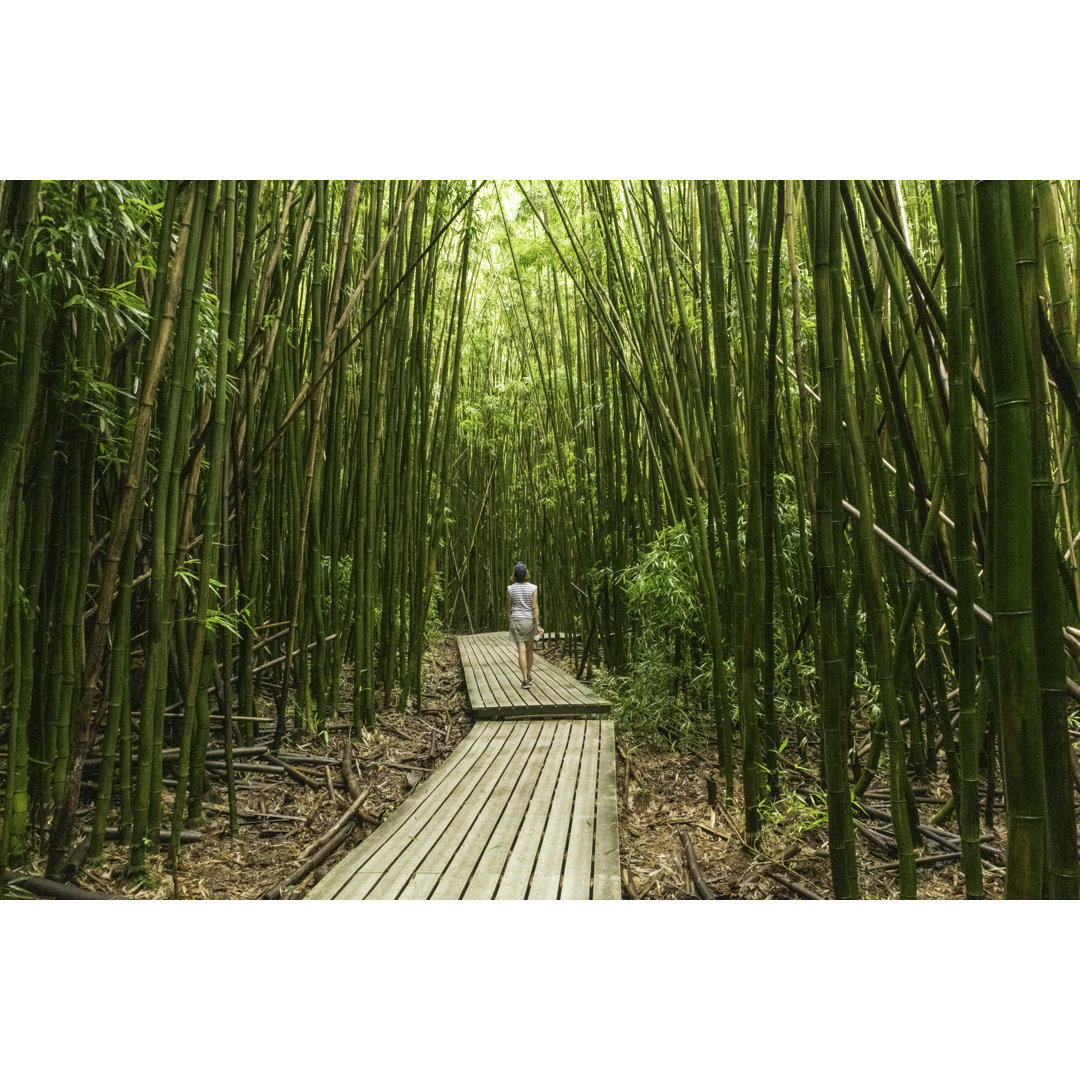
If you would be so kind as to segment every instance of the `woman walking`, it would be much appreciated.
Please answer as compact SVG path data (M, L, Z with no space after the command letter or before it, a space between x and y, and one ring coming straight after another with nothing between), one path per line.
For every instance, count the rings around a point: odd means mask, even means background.
M507 610L510 640L517 645L519 666L521 671L523 689L531 689L531 673L533 662L534 642L542 636L543 630L540 625L537 594L539 587L526 581L528 574L527 566L521 561L515 563L513 574L514 580L507 588Z

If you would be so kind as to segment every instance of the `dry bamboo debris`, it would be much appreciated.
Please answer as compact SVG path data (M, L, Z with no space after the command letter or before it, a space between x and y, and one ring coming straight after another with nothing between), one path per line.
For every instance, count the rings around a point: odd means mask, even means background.
M353 802L328 829L300 853L299 857L302 861L308 858L329 842L338 831L346 828L351 821L354 825L368 820L361 815L362 804L371 793L371 788L365 788L354 798Z
M651 828L675 826L686 826L697 829L725 841L730 840L730 836L710 825L688 818L661 818L640 823L643 828Z
M683 829L680 833L680 837L686 860L686 867L697 894L701 899L708 900L716 899L715 895L704 879L699 868L694 847L687 830Z
M345 841L357 824L356 818L361 810L361 804L369 795L371 789L364 789L344 814L323 834L300 854L301 865L264 894L264 899L278 899L283 898L288 887L299 883L321 864Z
M943 829L921 823L917 824L911 823L925 839L958 853L962 850L960 836ZM984 842L980 842L980 852L983 859L999 866L1004 866L1004 857L998 849ZM886 811L874 806L864 806L866 813L878 820L892 824L891 815ZM992 834L980 834L980 841L987 839Z

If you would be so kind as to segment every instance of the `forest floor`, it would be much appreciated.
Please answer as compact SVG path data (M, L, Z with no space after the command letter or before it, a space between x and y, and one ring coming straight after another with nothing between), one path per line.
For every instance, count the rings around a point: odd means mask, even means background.
M299 898L445 760L472 725L454 638L448 635L437 640L425 655L423 710L381 711L374 731L352 741L353 774L359 787L369 793L361 806L373 823L358 828L318 867L290 886L284 884L352 803L341 768L348 728L347 717L321 738L305 733L291 737L280 751L308 781L280 772L238 773L237 792L240 824L235 836L230 836L225 780L214 780L206 793L200 840L183 846L179 871L174 877L165 851L148 856L148 872L139 879L127 877L127 849L107 840L103 862L79 867L67 876L71 883L84 889L142 899L259 899L279 888L284 898ZM627 899L694 899L709 891L718 899L788 899L832 896L827 834L813 784L793 788L765 821L756 853L742 844L741 790L736 780L734 805L725 808L715 744L679 749L649 747L622 733L617 737L617 774L623 895ZM864 898L892 898L898 896L898 871L880 823L868 819L870 833L856 832L860 887ZM964 888L959 859L946 846L927 841L915 855L936 860L918 867L919 898L963 898ZM948 798L947 781L944 777L915 787L926 820ZM1004 868L983 861L986 896L1001 897L1004 885ZM1004 854L1004 815L1000 814L985 843ZM864 803L888 810L887 793L875 800L872 789ZM542 649L548 660L559 663L557 645ZM815 774L812 760L789 771ZM351 702L351 685L342 685L342 706ZM268 741L272 728L264 723L259 743ZM43 873L36 863L24 868L32 874ZM719 797L709 802L714 784L720 785ZM688 856L697 862L696 886ZM172 807L166 792L165 821ZM940 828L954 829L955 819Z
M831 899L832 894L827 827L822 822L823 792L817 801L804 786L778 801L765 819L756 851L748 850L743 841L742 789L736 777L733 806L724 807L722 776L716 766L716 742L702 750L638 748L627 754L627 740L620 738L617 770L620 806L620 838L624 899L700 899L688 867L688 845L697 865L701 883L718 899ZM860 893L865 900L899 898L899 878L895 850L889 850L891 837L873 818L859 822L879 839L872 841L859 830L855 835ZM928 860L917 868L917 896L922 899L963 899L964 885L959 856L943 843L925 841L915 849L916 858ZM924 825L950 794L946 777L914 785ZM1004 892L1004 866L983 861L983 881L986 898L1000 898ZM1000 812L992 830L983 832L984 844L1005 854L1004 815ZM863 805L888 812L888 793L871 790ZM720 786L715 807L708 804L710 781ZM939 826L951 841L955 819Z

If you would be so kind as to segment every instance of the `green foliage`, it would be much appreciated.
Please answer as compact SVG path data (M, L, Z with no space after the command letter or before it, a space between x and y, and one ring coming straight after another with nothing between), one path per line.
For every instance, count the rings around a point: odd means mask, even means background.
M635 612L638 633L646 639L667 638L674 632L691 633L701 624L701 599L697 588L691 538L681 520L659 531L654 541L645 548L637 564L628 567L616 578L625 591L631 610Z
M598 690L613 701L613 716L619 729L635 733L652 742L672 742L699 732L705 723L704 704L707 700L711 677L707 655L701 646L703 637L701 601L696 582L691 539L680 521L660 531L642 553L639 561L615 576L616 585L624 591L633 620L630 626L631 660L626 674L602 673L598 678Z
M767 821L779 829L782 840L786 844L811 841L816 843L822 839L828 822L827 808L823 798L812 793L809 789L802 790L792 787L774 806L764 801L761 810Z

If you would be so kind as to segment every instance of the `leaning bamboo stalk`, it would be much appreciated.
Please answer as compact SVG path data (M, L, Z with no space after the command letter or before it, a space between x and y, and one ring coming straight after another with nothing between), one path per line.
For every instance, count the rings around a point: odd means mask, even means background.
M873 527L874 535L885 544L888 548L934 587L937 591L955 601L957 600L957 589L941 577L897 540L876 524ZM992 630L995 625L994 618L990 612L977 603L972 603L971 609L977 621L987 628ZM1080 702L1080 685L1070 678L1066 678L1066 688L1070 696ZM858 518L860 510L846 500L842 500L844 511L854 518ZM1063 628L1063 636L1067 642L1070 636L1068 628Z

